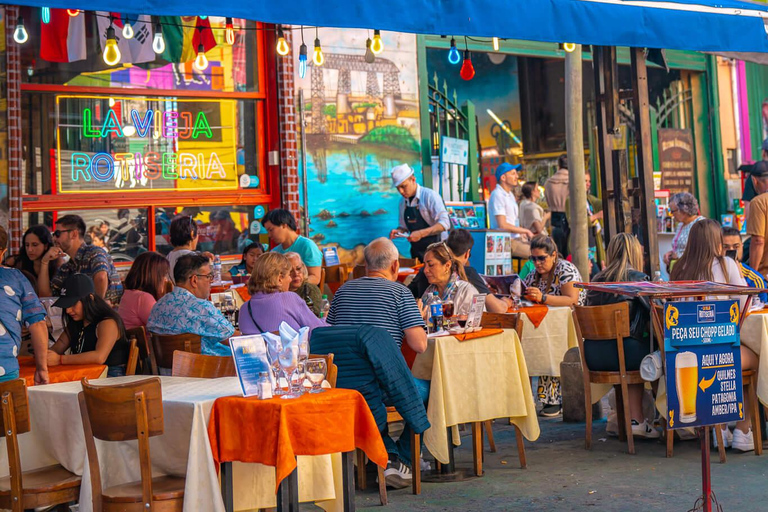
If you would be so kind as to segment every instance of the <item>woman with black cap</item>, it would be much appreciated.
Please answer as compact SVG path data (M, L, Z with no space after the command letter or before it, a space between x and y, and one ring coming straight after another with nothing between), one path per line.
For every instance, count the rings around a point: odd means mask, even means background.
M67 278L62 287L60 298L53 304L63 310L64 331L57 341L48 351L48 365L103 364L108 366L108 377L124 376L129 353L129 345L126 338L124 326L119 314L104 301L95 291L94 284L91 278L84 274L74 274ZM70 354L63 353L70 348Z

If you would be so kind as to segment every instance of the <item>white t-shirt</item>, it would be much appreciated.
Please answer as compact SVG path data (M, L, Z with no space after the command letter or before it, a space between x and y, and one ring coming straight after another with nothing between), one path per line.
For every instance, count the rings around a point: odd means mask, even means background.
M490 196L488 206L490 221L490 225L491 229L500 229L496 217L498 215L503 215L508 223L514 226L519 226L519 211L517 202L513 191L507 192L500 186L496 186ZM520 234L516 233L512 233L512 238L519 238Z
M169 262L170 269L169 271L171 280L175 285L174 271L175 265L178 259L183 256L187 254L196 254L197 252L192 250L184 249L180 249L176 250L173 250L167 254L166 258Z

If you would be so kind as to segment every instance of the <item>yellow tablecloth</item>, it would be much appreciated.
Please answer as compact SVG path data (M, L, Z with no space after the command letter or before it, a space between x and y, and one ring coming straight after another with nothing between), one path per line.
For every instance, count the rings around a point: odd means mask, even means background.
M499 418L507 418L520 429L525 437L532 442L539 438L540 432L526 362L520 342L514 330L505 329L503 333L482 338L461 342L452 336L430 339L428 349L416 357L412 370L415 377L432 380L428 408L428 416L431 426L424 434L424 442L430 453L442 463L449 463L447 427L455 427L460 424ZM459 428L453 428L453 444L460 445Z
M523 315L523 329L521 343L529 373L535 376L560 376L560 365L567 350L578 345L575 328L572 317L571 309L567 307L550 307L548 312L538 328L534 327L527 315Z
M758 355L759 359L757 390L757 395L762 404L768 405L768 315L764 309L763 312L750 314L745 318L741 328L741 343L753 351Z

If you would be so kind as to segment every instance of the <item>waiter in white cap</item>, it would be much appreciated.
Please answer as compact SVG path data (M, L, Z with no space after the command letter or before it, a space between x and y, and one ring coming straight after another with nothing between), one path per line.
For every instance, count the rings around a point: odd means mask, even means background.
M448 214L442 199L439 194L431 189L420 186L416 181L413 170L406 163L393 168L391 174L393 185L403 197L399 205L399 227L391 231L390 238L401 236L406 236L411 244L411 257L423 261L425 250L431 244L440 241L442 232L450 230L450 222Z

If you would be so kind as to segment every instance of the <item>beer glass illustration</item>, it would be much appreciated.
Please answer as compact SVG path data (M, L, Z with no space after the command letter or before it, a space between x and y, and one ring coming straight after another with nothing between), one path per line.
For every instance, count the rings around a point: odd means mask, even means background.
M675 357L676 377L676 387L679 405L679 421L682 423L692 423L696 421L696 404L698 384L698 359L695 353L687 351L683 352L678 352Z

